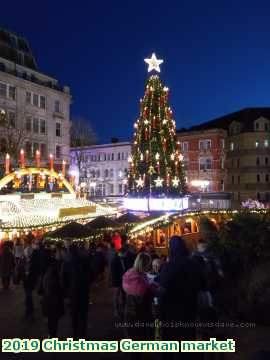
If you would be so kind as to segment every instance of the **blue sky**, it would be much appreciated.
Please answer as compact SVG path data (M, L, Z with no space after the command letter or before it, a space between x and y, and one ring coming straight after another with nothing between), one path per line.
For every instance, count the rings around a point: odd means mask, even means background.
M148 77L147 66L143 60L154 52L165 61L161 66L161 78L166 86L170 88L170 102L178 128L190 126L246 107L269 106L270 102L270 5L265 1L162 1L124 0L84 1L80 0L65 2L47 0L41 3L30 0L25 2L15 1L1 3L1 26L6 27L26 37L38 62L41 71L55 76L62 83L70 86L73 97L71 109L72 116L80 116L85 118L91 123L98 135L100 142L108 142L113 135L127 141L133 133L133 124L139 113L139 99L143 96L145 83Z

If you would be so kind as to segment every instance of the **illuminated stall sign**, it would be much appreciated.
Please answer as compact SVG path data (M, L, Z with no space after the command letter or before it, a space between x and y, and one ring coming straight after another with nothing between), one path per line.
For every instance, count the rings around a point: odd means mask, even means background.
M179 211L184 210L188 208L188 197L183 197L181 198L148 198L125 198L124 201L124 207L129 210L138 211Z

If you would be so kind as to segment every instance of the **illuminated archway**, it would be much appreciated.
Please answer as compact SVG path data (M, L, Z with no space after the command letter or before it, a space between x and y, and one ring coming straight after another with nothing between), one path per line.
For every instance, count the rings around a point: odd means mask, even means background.
M38 168L30 167L28 168L21 168L4 176L0 181L0 190L10 182L13 181L14 177L17 176L22 176L36 174L42 174L53 177L54 178L59 179L60 176L56 171L45 168ZM61 181L62 179L63 184L71 194L75 194L75 192L73 188L66 178L65 178L61 176Z

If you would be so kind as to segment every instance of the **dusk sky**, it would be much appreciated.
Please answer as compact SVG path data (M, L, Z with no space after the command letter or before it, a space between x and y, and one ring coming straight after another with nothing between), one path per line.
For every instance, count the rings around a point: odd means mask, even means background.
M73 99L71 110L72 116L84 117L91 123L97 134L100 142L109 142L113 135L121 140L129 140L133 132L133 124L139 113L139 99L143 97L145 81L148 79L147 66L142 60L154 53L165 62L161 66L161 78L166 86L170 88L170 104L174 112L177 128L186 127L247 107L270 106L270 6L268 1L145 1L141 0L65 1L46 0L40 3L36 1L11 1L1 3L1 18L0 27L7 28L27 38L41 72L52 75L58 79L62 85L66 84L70 86Z

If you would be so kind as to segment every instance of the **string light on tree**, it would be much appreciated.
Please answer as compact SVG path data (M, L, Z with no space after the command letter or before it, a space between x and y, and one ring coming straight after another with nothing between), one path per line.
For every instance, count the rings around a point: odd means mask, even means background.
M178 159L180 149L176 143L175 124L172 111L169 106L168 97L169 89L163 85L158 75L151 75L146 83L144 95L140 102L140 115L136 122L135 131L132 149L129 161L131 164L131 170L128 178L127 197L138 201L150 199L170 199L170 200L182 198L186 193L186 187L185 176L181 164ZM148 70L160 72L160 65L163 61L156 58L154 53L150 59L144 59L149 66ZM144 210L150 210L151 201L149 201ZM177 177L177 182L172 180Z

